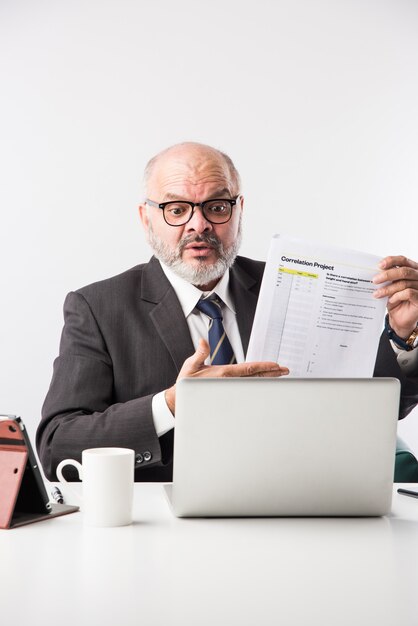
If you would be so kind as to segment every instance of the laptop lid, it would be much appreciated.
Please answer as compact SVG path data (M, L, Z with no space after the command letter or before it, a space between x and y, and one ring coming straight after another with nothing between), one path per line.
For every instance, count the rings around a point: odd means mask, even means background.
M399 380L390 378L358 379L243 378L227 379L182 379L177 385L173 480L171 497L173 512L178 516L366 516L387 514L391 505L400 387Z

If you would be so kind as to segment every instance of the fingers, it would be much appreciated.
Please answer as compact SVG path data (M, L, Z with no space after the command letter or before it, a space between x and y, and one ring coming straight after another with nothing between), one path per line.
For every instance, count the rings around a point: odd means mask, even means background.
M201 364L203 366L204 362L209 355L210 351L210 347L208 342L205 340L201 338L202 339L199 339L198 347L197 348L194 356L196 357L196 362Z
M193 376L207 369L207 367L205 364L205 360L209 357L210 350L208 342L203 339L200 339L197 347L195 353L185 360L181 369L178 376L178 379L188 376Z
M373 296L378 299L384 297L388 297L387 308L389 315L389 322L394 331L401 337L407 337L416 326L418 319L418 263L401 255L385 257L379 264L382 271L373 277L373 283L377 285L386 283L374 291Z
M195 353L185 360L177 378L177 381L185 377L190 377L204 375L204 372L209 368L205 365L205 361L209 355L210 349L208 342L203 339L200 339ZM166 391L165 392L166 403L174 416L175 411L175 385Z
M267 377L275 377L289 374L289 369L278 364L274 362L251 362L249 363L239 364L244 366L244 373L241 374L241 376L252 377L256 376Z
M213 366L206 371L206 376L217 377L279 377L289 374L289 369L274 362L250 362L231 365Z
M210 352L209 343L201 338L194 354L185 361L179 373L177 380L186 377L279 377L289 374L289 369L274 362L256 362L225 365L208 366L204 364Z
M398 304L401 302L408 302L412 305L414 305L418 308L418 289L405 288L405 289L398 291L394 292L389 299L388 303L393 306Z
M389 282L390 284L385 285L374 291L373 296L376 298L388 297L390 298L399 292L412 290L413 291L418 290L418 263L415 262L403 256L389 256L382 260L379 265L385 270L374 276L373 283L377 285Z
M408 266L400 266L400 267L389 269L378 274L374 276L372 281L374 284L378 284L389 281L408 280L413 280L418 281L418 270L412 268Z
M408 296L401 299L409 299L415 291L418 295L418 281L398 280L386 286L378 289L373 293L373 297L377 298L388 297L390 298L396 294L400 292L407 292Z
M378 266L383 269L389 269L393 267L407 266L414 269L418 269L418 263L401 255L396 256L388 256L381 260Z
M199 342L195 353L190 356L185 362L191 370L200 370L205 364L206 359L208 358L210 350L208 342L203 339L199 339Z

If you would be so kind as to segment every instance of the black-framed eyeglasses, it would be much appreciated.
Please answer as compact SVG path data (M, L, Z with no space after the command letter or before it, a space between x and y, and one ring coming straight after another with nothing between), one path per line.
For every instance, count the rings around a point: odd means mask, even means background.
M192 219L195 207L200 207L204 217L207 221L213 224L222 224L227 222L231 219L233 206L237 205L238 196L228 199L212 199L197 203L186 201L173 201L158 203L146 198L146 203L156 208L162 209L165 222L172 226L182 226Z

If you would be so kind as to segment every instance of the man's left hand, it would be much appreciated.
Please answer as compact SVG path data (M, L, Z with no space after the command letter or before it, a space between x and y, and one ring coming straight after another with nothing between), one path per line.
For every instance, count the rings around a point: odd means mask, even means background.
M373 283L378 284L391 281L387 286L382 287L375 291L374 296L377 298L388 296L387 308L389 315L389 321L390 325L397 335L403 339L407 339L415 328L418 322L418 263L415 262L403 256L387 256L378 264L383 270L373 278Z

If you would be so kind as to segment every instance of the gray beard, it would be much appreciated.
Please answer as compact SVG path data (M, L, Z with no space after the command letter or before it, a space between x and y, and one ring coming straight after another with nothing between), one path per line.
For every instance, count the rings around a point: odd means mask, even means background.
M240 248L242 237L242 228L240 219L237 236L233 244L226 249L219 239L214 234L192 235L183 238L173 250L159 237L153 232L151 224L149 225L148 238L149 243L157 259L174 271L179 277L196 286L205 285L215 280L219 280L233 264ZM182 261L182 254L185 247L193 242L200 243L205 243L211 245L218 254L218 258L215 263L208 266L204 264L204 258L197 257L195 260L198 264L194 265Z

